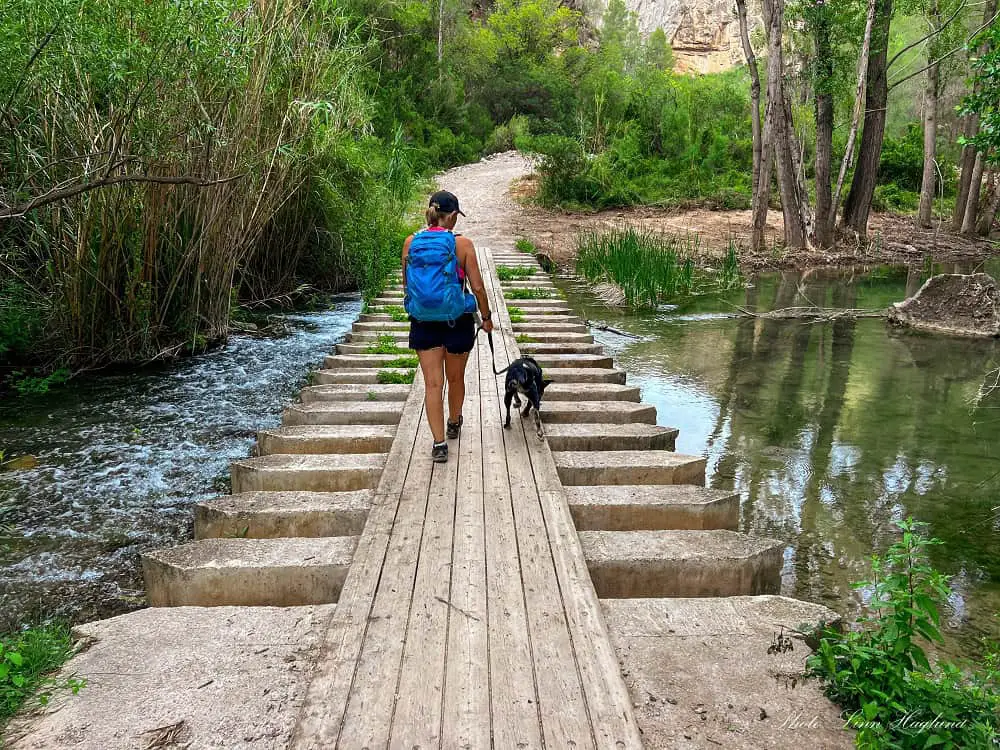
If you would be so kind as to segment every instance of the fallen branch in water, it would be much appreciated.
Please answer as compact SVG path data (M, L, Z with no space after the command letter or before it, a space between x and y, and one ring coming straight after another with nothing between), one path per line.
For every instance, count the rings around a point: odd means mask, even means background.
M847 318L851 319L866 318L885 318L888 314L887 310L867 309L851 309L808 307L792 307L763 312L755 312L739 306L733 306L743 316L765 319L804 319L816 322L824 322Z
M614 333L614 334L629 338L637 339L641 338L641 336L623 331L610 326L596 324L589 320L585 320L584 323L589 327L599 330Z

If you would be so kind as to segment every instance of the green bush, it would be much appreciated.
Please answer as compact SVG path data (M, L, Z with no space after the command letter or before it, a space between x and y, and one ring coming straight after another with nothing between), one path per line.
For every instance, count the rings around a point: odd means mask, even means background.
M376 375L376 379L379 384L412 384L416 373L415 369L409 369L402 372L398 372L391 370L379 370Z
M876 185L872 203L872 210L879 212L907 212L916 210L919 204L920 197L918 192L904 190L895 184Z
M518 141L530 135L529 122L526 115L514 115L505 124L497 125L487 140L483 149L484 154L490 154L508 151L514 149Z
M926 548L941 541L925 537L925 525L909 519L898 524L902 538L891 546L885 556L873 558L873 579L854 586L871 592L868 611L857 623L857 628L843 632L828 629L822 632L817 651L806 660L811 673L823 679L827 695L846 710L849 726L857 730L857 744L860 748L911 750L935 747L961 749L994 747L1000 733L1000 662L994 652L981 669L966 673L944 659L932 666L924 646L941 643L939 608L951 593L944 576L929 565Z
M894 186L901 191L919 192L921 188L923 168L923 137L921 128L916 124L911 124L902 138L894 138L887 136L884 140L879 164L878 181L879 185Z

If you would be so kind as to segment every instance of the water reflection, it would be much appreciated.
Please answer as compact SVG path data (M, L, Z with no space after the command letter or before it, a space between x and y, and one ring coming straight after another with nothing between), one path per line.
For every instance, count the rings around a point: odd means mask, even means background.
M137 553L192 537L192 504L227 489L229 461L248 455L257 427L278 424L282 405L294 397L307 371L347 332L361 305L357 298L337 298L330 311L277 317L285 332L279 336L234 336L226 347L158 370L90 378L43 396L0 402L0 447L9 455L32 454L40 460L36 469L0 474L0 525L14 524L15 534L7 544L0 543L0 632L26 620L58 613L78 621L119 613L140 605L143 591Z
M824 323L742 317L703 317L704 312L727 312L735 305L759 311L811 304L823 307L878 308L901 299L920 284L923 276L899 268L870 271L792 271L758 277L750 288L724 300L700 301L668 313L629 315L594 306L586 293L568 284L571 300L588 317L644 336L637 342L602 332L599 336L642 390L643 399L657 405L660 423L680 427L678 451L707 455L710 486L740 491L742 529L787 542L782 592L849 612L858 604L850 582L866 577L868 556L892 542L892 522L911 515L930 524L930 533L946 541L932 552L934 564L954 578L949 649L974 655L980 635L1000 636L995 616L1000 602L1000 530L994 507L1000 504L1000 393L978 404L975 398L987 372L1000 364L1000 347L994 342L921 335L889 329L882 320L844 318Z

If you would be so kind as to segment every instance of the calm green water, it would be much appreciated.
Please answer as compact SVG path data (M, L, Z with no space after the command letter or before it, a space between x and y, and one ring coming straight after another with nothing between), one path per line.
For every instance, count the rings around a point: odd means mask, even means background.
M782 593L825 604L844 614L856 613L862 595L850 583L867 577L869 556L894 541L893 521L910 516L929 523L929 532L946 543L933 549L933 563L950 576L954 593L946 613L949 651L971 657L979 653L981 637L1000 639L1000 419L1000 390L979 403L976 396L991 370L1000 366L1000 343L904 333L877 319L843 320L820 324L730 316L735 305L759 311L809 304L849 308L880 308L903 298L922 283L921 272L898 269L770 273L752 280L752 287L722 300L703 300L679 309L634 315L596 305L586 289L570 281L560 281L578 314L643 337L637 340L595 330L595 334L642 389L643 400L657 406L659 423L680 428L677 451L708 456L708 485L740 491L740 529L786 542Z

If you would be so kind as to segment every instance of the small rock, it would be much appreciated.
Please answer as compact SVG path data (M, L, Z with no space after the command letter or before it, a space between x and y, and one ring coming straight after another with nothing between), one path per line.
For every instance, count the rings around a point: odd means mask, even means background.
M759 718L760 720L764 720L768 718L768 715L764 708L761 707L759 710Z

